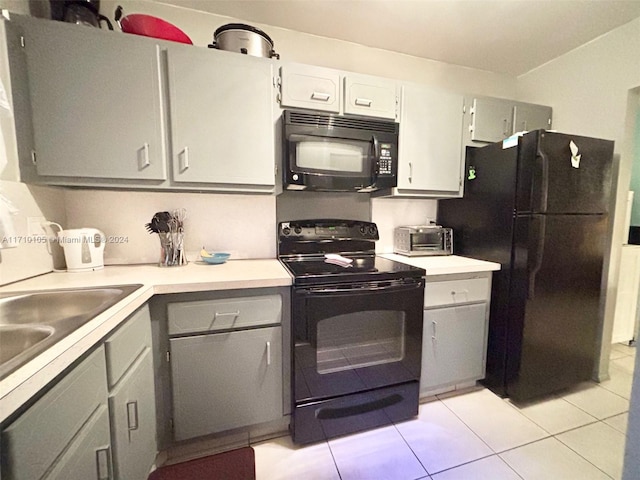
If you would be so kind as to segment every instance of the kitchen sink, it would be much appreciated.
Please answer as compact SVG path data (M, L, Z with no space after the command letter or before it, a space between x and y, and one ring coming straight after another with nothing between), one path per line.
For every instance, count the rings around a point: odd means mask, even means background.
M75 330L142 286L136 283L135 285L110 286L106 287L10 293L0 294L0 379L17 369Z

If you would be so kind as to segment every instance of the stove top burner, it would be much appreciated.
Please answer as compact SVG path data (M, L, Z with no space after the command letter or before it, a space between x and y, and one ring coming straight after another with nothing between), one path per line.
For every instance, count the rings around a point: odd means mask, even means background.
M304 285L325 283L378 281L409 277L414 278L420 278L425 274L425 270L374 255L344 255L354 261L348 266L343 266L327 262L324 256L280 258L281 261L294 277L294 285Z
M303 285L352 282L383 281L409 277L414 278L422 277L426 272L422 269L386 259L375 255L375 242L378 238L377 226L371 222L348 220L323 219L282 222L279 225L279 235L278 254L280 260L293 276L295 285ZM336 263L326 258L325 254L337 254L352 260L348 266Z

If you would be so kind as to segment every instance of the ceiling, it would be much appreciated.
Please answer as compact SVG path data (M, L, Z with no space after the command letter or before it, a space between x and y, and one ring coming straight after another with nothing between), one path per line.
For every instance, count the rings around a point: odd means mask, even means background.
M255 22L337 39L459 65L517 76L525 73L640 16L640 0L371 0L156 0L161 2L232 17L248 22Z

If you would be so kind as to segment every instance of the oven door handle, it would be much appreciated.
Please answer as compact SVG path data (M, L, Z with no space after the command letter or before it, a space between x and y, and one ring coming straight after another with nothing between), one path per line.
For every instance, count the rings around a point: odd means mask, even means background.
M392 283L386 282L362 284L357 284L341 286L319 287L304 288L299 290L299 291L308 295L325 295L349 293L385 292L390 292L409 291L418 289L422 287L422 283L420 280L416 282L412 282Z

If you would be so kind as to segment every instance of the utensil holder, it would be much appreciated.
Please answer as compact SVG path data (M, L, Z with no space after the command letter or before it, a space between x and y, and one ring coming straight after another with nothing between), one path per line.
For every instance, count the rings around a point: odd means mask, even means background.
M161 249L159 263L160 267L182 266L188 264L184 251L184 237L183 233L165 232L159 232L158 234L160 241Z

